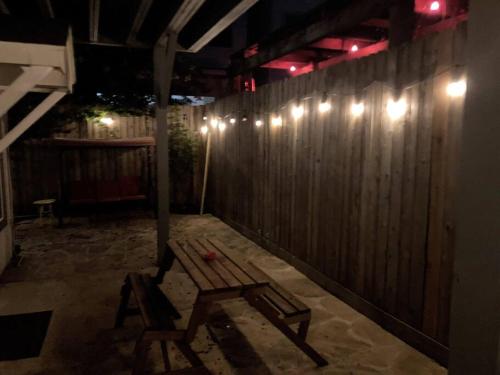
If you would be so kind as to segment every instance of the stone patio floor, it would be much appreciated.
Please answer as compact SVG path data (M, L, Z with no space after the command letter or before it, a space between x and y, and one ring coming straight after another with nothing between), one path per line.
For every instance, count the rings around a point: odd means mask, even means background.
M155 220L142 212L123 215L102 215L97 218L70 218L63 230L29 221L18 224L16 235L22 245L23 259L20 266L8 268L0 278L0 315L54 310L40 357L14 361L0 362L0 375L129 374L131 370L134 344L141 327L140 317L127 318L124 328L113 329L121 284L128 271L155 272ZM241 299L217 304L208 323L201 328L192 346L213 374L444 374L446 370L430 359L410 347L318 286L288 264L267 252L213 216L200 216L173 216L171 234L173 238L216 236L259 266L313 309L313 317L308 341L331 362L329 366L319 369L278 331ZM183 315L179 327L186 324L195 297L196 287L176 263L168 274L162 288ZM147 374L162 374L163 366L158 345L153 345L147 368ZM180 368L187 365L177 349L169 345L174 367Z

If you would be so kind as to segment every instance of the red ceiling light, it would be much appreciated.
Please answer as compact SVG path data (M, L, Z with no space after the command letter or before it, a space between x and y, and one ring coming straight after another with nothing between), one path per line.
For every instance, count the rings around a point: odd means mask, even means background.
M441 5L439 1L432 1L430 5L430 9L432 12L436 12L440 10Z
M289 69L291 72L295 72L297 69L293 64Z
M351 51L352 52L357 52L359 49L358 45L354 44L353 46L352 44Z

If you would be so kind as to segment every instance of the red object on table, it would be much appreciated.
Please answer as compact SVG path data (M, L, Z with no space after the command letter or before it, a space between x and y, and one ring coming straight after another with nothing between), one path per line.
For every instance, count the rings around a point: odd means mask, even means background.
M212 251L208 251L207 253L203 255L203 259L206 261L211 261L216 259L217 255L216 253Z

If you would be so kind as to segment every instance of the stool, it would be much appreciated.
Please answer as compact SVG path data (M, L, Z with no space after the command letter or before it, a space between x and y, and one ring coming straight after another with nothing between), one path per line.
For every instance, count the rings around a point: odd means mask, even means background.
M40 225L44 217L48 217L52 219L54 219L53 210L53 204L57 201L54 199L44 199L42 200L38 200L33 202L33 206L34 204L38 209L39 217L40 221Z

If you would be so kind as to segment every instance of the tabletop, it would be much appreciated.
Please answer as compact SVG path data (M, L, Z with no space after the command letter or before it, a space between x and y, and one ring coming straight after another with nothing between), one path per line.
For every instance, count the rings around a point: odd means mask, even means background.
M204 238L200 239L191 239L182 241L178 240L170 240L168 243L170 249L176 258L197 286L201 294L207 294L234 291L242 291L254 288L264 287L269 285L269 280L253 266L244 260L225 246L221 241L211 238Z

